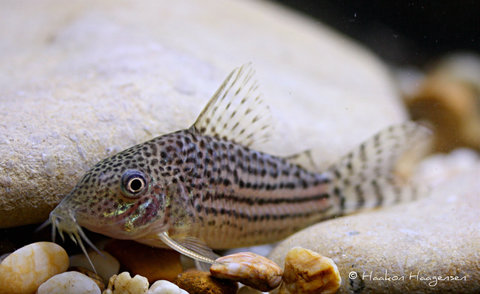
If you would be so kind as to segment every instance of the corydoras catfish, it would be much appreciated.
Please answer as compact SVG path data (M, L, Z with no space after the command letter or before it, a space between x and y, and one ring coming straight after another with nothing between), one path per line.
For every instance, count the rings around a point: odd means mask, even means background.
M408 122L388 128L375 135L327 169L317 173L296 162L308 153L287 157L279 157L252 149L253 144L267 138L271 130L269 110L262 99L250 64L236 69L230 74L205 107L191 127L160 136L129 148L99 162L84 175L73 189L49 215L53 231L65 232L77 242L86 254L82 239L92 246L80 227L118 239L128 239L160 247L170 247L198 261L213 263L216 256L211 249L224 249L262 244L278 241L305 227L320 221L364 209L410 200L416 196L413 187L399 183L392 170L398 158L414 145L428 137L428 131L414 122Z

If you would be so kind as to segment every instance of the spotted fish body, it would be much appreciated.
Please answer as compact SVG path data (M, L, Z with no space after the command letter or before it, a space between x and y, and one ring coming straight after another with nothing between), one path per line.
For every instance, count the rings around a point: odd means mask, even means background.
M269 126L268 110L261 100L252 70L247 66L233 71L210 101L192 127L158 137L125 150L100 162L87 172L68 196L52 211L50 219L56 229L73 234L79 242L80 226L118 239L130 239L157 246L169 246L188 255L185 250L205 255L200 244L216 249L240 247L277 241L313 223L360 209L399 202L412 197L414 193L398 184L391 171L396 160L412 144L426 137L426 130L413 123L407 123L387 129L364 143L356 150L348 154L326 171L317 173L298 165L294 160L278 157L250 148L268 136Z

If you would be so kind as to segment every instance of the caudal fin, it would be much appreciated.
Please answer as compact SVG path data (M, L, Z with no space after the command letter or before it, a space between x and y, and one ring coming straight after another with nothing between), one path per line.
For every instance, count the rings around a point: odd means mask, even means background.
M425 127L413 122L407 122L399 125L392 126L378 133L360 145L360 147L341 158L339 162L330 167L328 171L333 179L332 194L338 200L339 214L346 214L362 208L370 208L417 199L420 192L419 187L408 181L398 168L398 163L408 156L411 159L413 154L418 155L428 144L431 132Z

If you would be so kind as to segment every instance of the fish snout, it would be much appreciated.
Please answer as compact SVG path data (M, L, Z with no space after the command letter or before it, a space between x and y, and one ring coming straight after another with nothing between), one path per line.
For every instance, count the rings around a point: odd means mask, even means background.
M75 219L73 211L66 209L63 206L59 205L50 213L50 217L49 218L53 228L57 228L59 231L68 232L76 232L78 229L78 225Z

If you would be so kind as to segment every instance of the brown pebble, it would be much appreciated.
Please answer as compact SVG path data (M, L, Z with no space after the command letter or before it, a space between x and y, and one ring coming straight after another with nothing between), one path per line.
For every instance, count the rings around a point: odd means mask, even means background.
M180 254L172 250L152 247L128 240L113 240L105 246L105 250L118 259L123 269L129 272L133 275L137 274L147 278L150 283L159 280L167 280L173 282L177 276L183 270L180 261Z
M178 286L191 294L235 294L238 289L238 283L229 280L219 279L212 277L210 273L197 270L189 270L180 274L179 274L175 281Z
M99 275L92 271L83 267L77 266L73 266L68 269L68 271L74 271L79 272L85 275L91 279L97 284L101 291L103 291L105 288L105 283L102 277L99 276Z
M424 81L421 87L416 95L406 101L410 113L413 119L418 120L427 120L432 126L434 130L434 147L436 152L448 152L456 148L465 147L480 150L480 112L478 95L475 88L460 80L443 75L433 74Z
M249 252L241 252L218 258L215 263L210 268L211 275L218 278L228 279L239 282L258 290L263 291L269 291L278 287L282 279L283 270L274 262L262 256Z
M283 294L332 294L337 292L341 283L341 278L337 267L332 259L323 256L313 251L299 247L295 247L288 252L285 261L285 266L282 286L274 293Z

